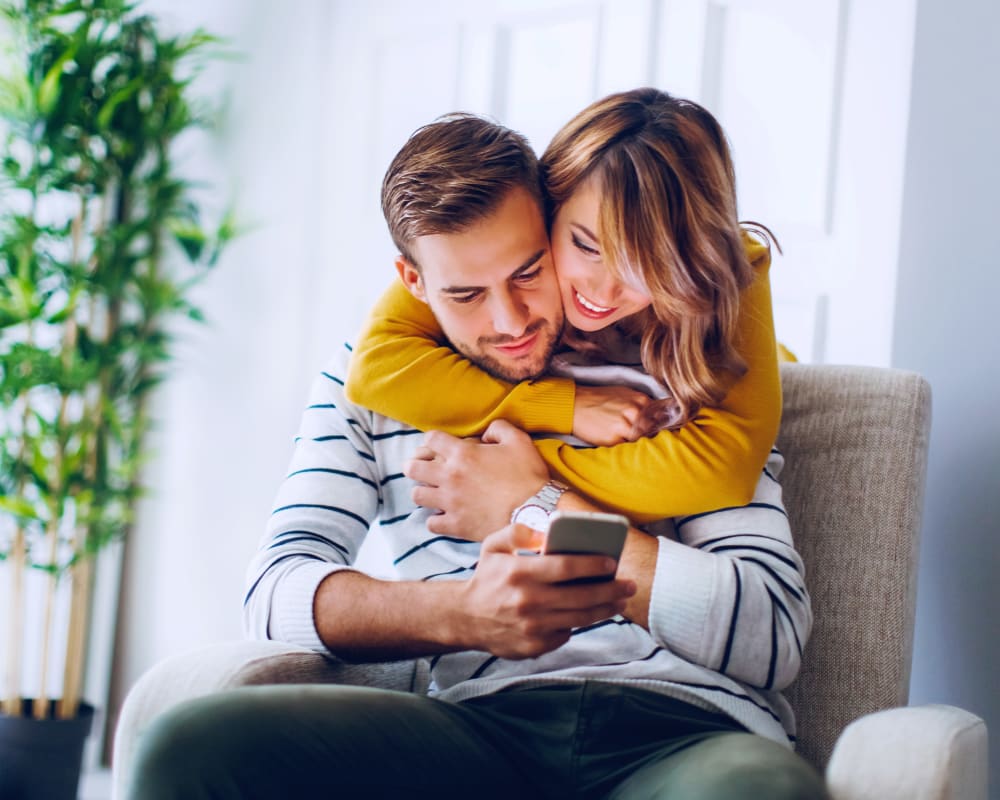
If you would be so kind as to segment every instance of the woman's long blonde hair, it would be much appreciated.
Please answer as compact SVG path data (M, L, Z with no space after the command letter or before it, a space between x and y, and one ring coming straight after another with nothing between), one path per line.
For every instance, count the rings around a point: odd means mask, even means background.
M610 95L583 110L557 133L540 161L550 227L560 207L585 181L594 180L601 199L598 236L603 259L618 279L649 294L652 305L624 322L625 330L640 339L643 368L667 387L674 400L651 405L646 422L676 428L693 418L701 407L719 404L735 377L745 374L746 364L734 347L740 296L753 280L736 208L735 175L725 134L713 116L697 103L679 99L651 87ZM581 339L571 333L570 342L579 346Z

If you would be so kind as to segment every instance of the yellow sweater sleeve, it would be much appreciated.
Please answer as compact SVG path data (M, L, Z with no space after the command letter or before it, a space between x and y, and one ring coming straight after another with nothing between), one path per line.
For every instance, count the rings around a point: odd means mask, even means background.
M782 397L769 287L769 252L765 246L747 238L748 253L756 277L741 299L736 347L748 364L748 371L734 383L718 408L703 408L695 418L676 431L662 431L653 437L615 446L579 450L559 440L541 439L535 443L553 473L601 506L621 512L640 524L667 517L687 515L749 503L779 429Z
M480 435L494 419L505 419L528 432L572 433L575 386L571 379L554 377L514 384L490 376L451 348L431 310L397 281L384 293L371 312L352 353L345 389L347 398L354 403L422 430L442 430L459 437Z
M662 518L692 514L749 502L778 430L781 410L781 389L771 305L768 249L747 237L747 252L756 277L741 299L736 346L750 369L736 381L718 407L704 408L681 429L613 447L577 449L557 439L536 440L536 446L554 474L599 505L625 514L638 524ZM569 379L555 378L512 384L489 376L450 348L430 308L412 296L401 283L395 283L380 299L370 315L352 355L346 387L348 400L423 430L440 429L457 436L479 435L493 419L503 418L530 432L571 433L575 386Z

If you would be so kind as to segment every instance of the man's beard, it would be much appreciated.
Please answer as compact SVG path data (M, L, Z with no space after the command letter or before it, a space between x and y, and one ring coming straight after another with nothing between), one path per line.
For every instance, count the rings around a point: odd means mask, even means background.
M492 377L512 383L534 379L546 372L561 339L563 317L550 327L550 320L540 319L528 326L521 338L539 333L544 336L548 333L549 337L545 344L537 367L526 374L515 364L508 364L503 360L486 352L489 347L504 344L515 340L515 337L506 336L490 337L479 337L474 351L463 343L452 342L453 348Z

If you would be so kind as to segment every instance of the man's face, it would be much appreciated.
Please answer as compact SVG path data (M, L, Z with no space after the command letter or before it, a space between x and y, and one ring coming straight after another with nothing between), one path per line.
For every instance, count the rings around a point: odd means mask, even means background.
M461 233L428 235L417 238L411 249L421 271L401 258L396 265L404 284L419 299L429 304L444 332L456 350L495 377L514 382L538 376L545 370L561 335L563 318L559 289L551 259L545 226L538 204L525 189L513 188L495 213Z

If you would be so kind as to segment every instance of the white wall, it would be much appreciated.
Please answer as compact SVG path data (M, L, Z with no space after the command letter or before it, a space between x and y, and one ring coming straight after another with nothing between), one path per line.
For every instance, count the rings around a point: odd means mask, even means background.
M996 0L921 0L918 9L893 357L893 365L922 372L932 383L934 408L910 702L946 702L965 707L985 717L991 728L993 772L1000 763L1000 696L995 683L1000 657L1000 580L1000 360L997 321L1000 311L1000 154L1000 49L997 45L1000 5ZM994 774L991 797L1000 799L1000 783Z

